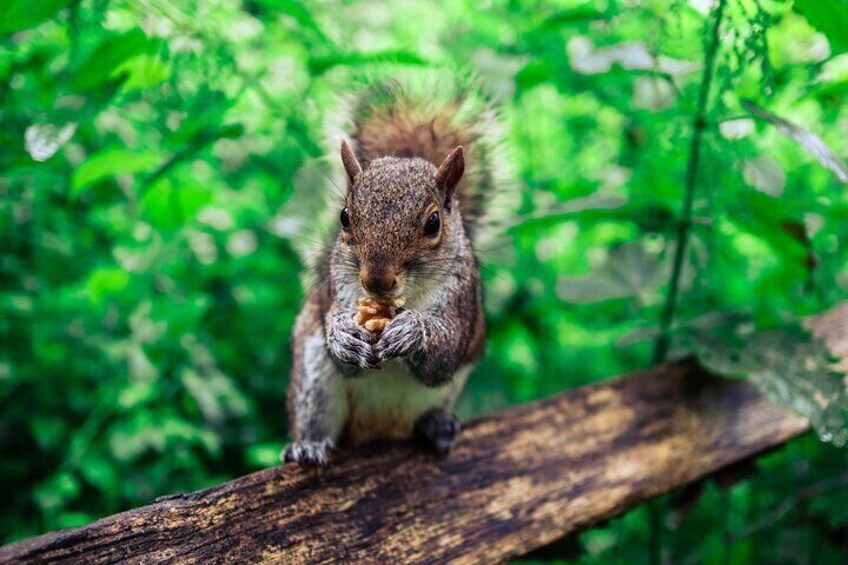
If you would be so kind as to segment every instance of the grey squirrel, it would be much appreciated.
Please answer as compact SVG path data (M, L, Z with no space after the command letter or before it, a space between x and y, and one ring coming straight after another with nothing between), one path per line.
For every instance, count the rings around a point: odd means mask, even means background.
M282 459L308 465L326 466L338 444L357 445L371 440L416 437L437 454L446 455L459 435L460 423L451 410L474 364L484 352L486 333L479 266L471 240L489 194L498 182L498 123L490 106L480 102L479 90L467 83L453 83L449 89L435 83L421 92L392 80L364 90L353 100L349 141L341 140L341 159L347 178L347 191L339 213L336 235L316 265L317 280L296 321L293 333L293 365L288 393L288 409L293 442L284 452ZM354 321L358 301L367 296L380 301L402 298L406 301L380 333L370 331Z

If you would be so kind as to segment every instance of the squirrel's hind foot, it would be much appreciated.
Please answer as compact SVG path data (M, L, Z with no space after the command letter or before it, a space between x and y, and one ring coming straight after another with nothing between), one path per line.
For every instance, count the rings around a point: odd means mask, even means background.
M415 437L439 457L447 456L459 436L461 428L459 419L453 414L441 408L433 408L421 415L415 423L414 428Z
M330 457L335 448L335 444L329 437L321 441L310 441L306 440L296 441L289 445L281 455L281 459L286 463L295 462L302 466L323 467L327 466L330 460Z

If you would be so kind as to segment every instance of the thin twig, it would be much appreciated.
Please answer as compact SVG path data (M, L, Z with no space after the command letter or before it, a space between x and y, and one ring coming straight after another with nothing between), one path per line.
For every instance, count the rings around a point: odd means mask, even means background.
M692 223L692 212L695 190L697 183L703 134L707 126L706 116L716 57L719 45L719 33L726 3L726 0L718 0L710 35L709 44L705 53L705 62L702 76L686 173L685 192L682 214L677 231L677 242L667 298L660 320L660 334L655 344L653 364L661 363L666 360L670 342L670 331L676 312L680 281L684 260Z

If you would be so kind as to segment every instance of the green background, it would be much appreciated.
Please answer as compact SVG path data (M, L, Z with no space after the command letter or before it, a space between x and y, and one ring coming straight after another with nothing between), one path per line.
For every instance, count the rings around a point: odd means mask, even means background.
M355 80L423 67L474 72L501 109L519 203L500 239L481 250L490 332L487 352L458 407L463 417L490 412L651 364L687 187L687 168L695 172L691 238L683 259L672 355L698 350L706 335L720 335L732 376L752 376L788 393L783 402L806 406L791 384L823 373L785 375L785 348L746 349L750 329L785 331L800 349L809 345L796 323L848 297L848 166L848 1L732 0L725 4L717 49L711 57L709 2L683 0L382 2L259 0L10 0L0 6L0 289L0 500L0 543L81 524L169 493L196 490L274 464L288 437L284 398L289 366L288 334L303 296L301 250L322 236L290 220L313 215L337 155L327 155L324 124ZM843 562L848 556L848 489L846 452L810 434L760 461L760 473L725 490L710 482L694 504L671 495L579 536L580 556L563 548L560 558L590 561L752 562ZM814 384L832 401L822 412L808 413L824 437L844 441L844 385L830 373ZM704 111L700 165L692 166L693 118ZM706 63L716 70L703 104L698 101Z

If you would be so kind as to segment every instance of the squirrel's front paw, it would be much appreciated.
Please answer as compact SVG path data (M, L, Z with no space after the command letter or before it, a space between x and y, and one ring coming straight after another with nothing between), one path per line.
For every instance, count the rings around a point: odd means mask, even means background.
M305 440L297 441L288 446L282 455L282 460L286 463L295 462L303 466L312 466L325 467L329 462L330 457L336 446L331 438L327 438L321 441L311 441Z
M327 333L327 346L331 355L341 363L362 368L374 368L378 366L379 359L371 342L372 334L352 321L353 314L349 312L341 312L333 317L333 322Z
M375 347L376 353L380 360L387 360L405 356L422 349L424 342L424 329L422 315L414 310L405 310L393 318L383 331L381 336Z

